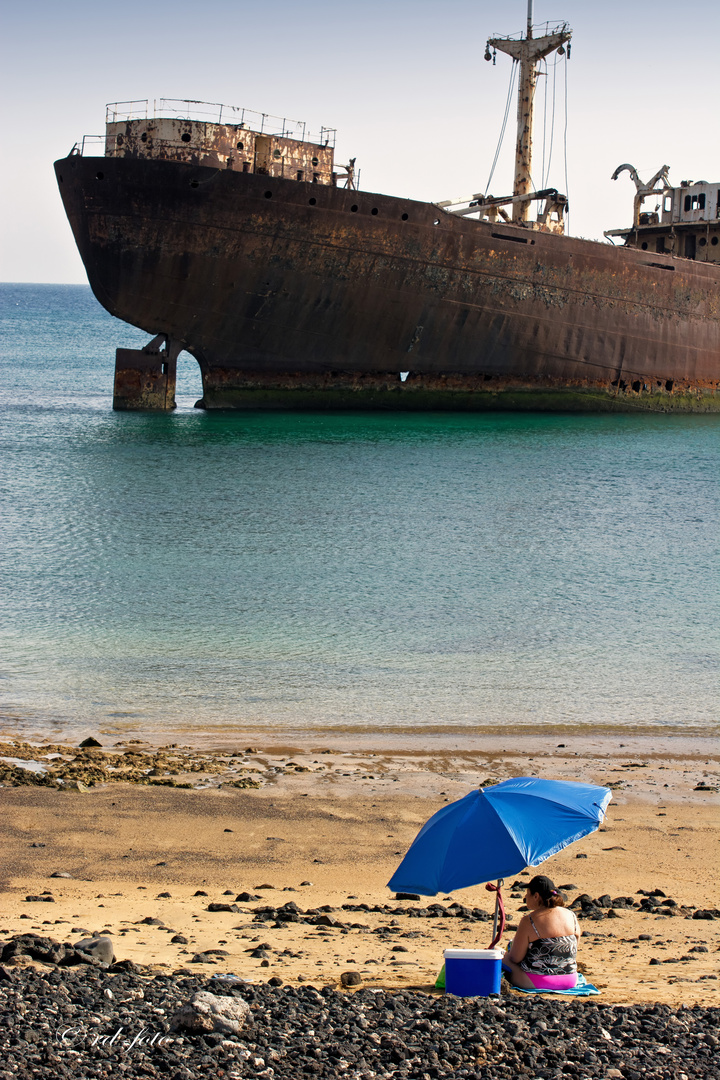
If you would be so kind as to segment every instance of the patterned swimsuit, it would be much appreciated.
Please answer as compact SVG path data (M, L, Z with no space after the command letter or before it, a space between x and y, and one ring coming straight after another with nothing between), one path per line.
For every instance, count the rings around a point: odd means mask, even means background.
M573 935L542 938L530 915L531 926L538 936L538 940L529 943L525 957L519 965L538 989L567 989L575 986L577 979L576 957L577 953L577 938Z

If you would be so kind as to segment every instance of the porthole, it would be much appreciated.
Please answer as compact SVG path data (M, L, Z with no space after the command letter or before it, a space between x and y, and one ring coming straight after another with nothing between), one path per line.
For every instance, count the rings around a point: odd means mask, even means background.
M124 142L124 136L120 133L117 137L116 142L118 146L122 146Z
M187 143L191 141L191 137L190 133L186 132L181 135L182 142Z
M316 198L312 197L309 200L309 205L314 206L316 205Z
M312 160L312 166L317 167L319 163L319 159L317 157L313 157Z
M237 145L237 149L238 151L242 151L244 150L244 146L243 142L238 142Z
M281 150L276 148L273 153L273 156L277 159L278 159L282 156L281 154Z
M272 198L272 192L270 191L265 191L264 196L267 200L268 199Z
M141 140L143 143L147 142L147 132L143 132L141 135Z
M401 215L401 219L404 221L408 220L409 216L406 212Z
M375 207L371 209L371 214L375 216L378 215L378 208Z
M96 180L102 181L104 178L104 172L100 171L96 173Z
M354 204L350 207L352 213L354 213L358 211L358 205Z
M711 244L715 247L718 243L718 236L713 236L711 239Z
M440 219L436 219L432 222L434 226L438 226L440 223Z
M647 250L648 246L648 244L647 242L643 242L641 245L642 250Z
M707 242L707 240L705 237L701 237L698 242L700 247L706 246Z

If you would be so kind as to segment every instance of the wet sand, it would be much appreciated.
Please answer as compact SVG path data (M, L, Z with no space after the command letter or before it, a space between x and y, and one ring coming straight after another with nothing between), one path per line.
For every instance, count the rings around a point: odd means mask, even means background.
M303 742L159 748L140 742L81 753L66 747L3 743L0 756L56 763L72 784L97 779L89 791L15 785L6 773L1 792L4 826L0 940L33 929L65 942L88 932L112 932L116 956L166 971L229 972L261 982L276 974L286 982L338 986L341 971L358 970L365 986L431 988L447 947L487 947L491 924L459 919L421 919L390 912L343 911L342 904L395 905L386 883L423 822L446 801L460 797L477 784L525 774L612 785L613 798L604 827L542 865L558 884L574 885L567 894L640 898L638 890L660 889L685 911L674 917L618 908L615 917L581 921L580 965L608 1002L716 1003L719 989L720 919L693 919L692 910L719 908L718 747L709 739L585 736L513 738L512 749L490 734L474 741L424 738L422 750L404 735L381 750L354 746L348 734L307 737ZM293 900L303 911L329 905L341 927L254 922L259 906L279 906ZM453 893L451 901L492 912L493 900L482 886ZM507 881L504 892L511 926L520 917L521 893ZM206 964L192 963L192 957L211 948L223 951ZM208 912L211 903L236 903L238 912ZM54 903L25 900L50 889ZM243 890L262 898L257 901L235 902ZM133 770L134 782L107 779ZM444 896L399 905L423 907ZM161 920L163 927L142 922L147 917ZM265 945L263 958L250 953Z

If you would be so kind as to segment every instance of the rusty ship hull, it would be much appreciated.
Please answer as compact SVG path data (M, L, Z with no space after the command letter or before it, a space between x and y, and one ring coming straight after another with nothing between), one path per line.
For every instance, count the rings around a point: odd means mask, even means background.
M720 411L720 266L495 222L469 220L443 212L436 205L326 185L163 160L74 155L54 163L60 192L94 295L111 314L195 357L203 374L201 407L243 409L511 409Z

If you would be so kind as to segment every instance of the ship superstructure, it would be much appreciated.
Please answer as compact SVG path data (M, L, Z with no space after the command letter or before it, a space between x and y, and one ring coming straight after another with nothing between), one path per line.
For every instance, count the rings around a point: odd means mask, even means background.
M703 262L720 263L720 183L683 181L678 188L669 185L669 166L663 165L648 183L643 183L633 165L623 164L615 170L612 179L617 179L623 171L628 171L636 186L636 194L634 202L633 223L630 228L607 230L604 234L609 238L621 238L628 247L662 254L673 254ZM652 209L646 209L645 204L648 200L655 205Z

